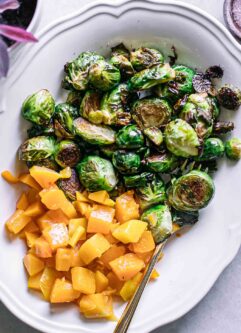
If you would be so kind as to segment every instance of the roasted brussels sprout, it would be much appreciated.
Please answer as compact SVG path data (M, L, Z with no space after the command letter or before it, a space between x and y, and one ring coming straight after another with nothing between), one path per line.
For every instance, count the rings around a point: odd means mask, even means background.
M85 188L89 191L95 191L104 190L109 191L113 190L117 183L117 178L115 174L114 169L111 163L107 160L97 156L86 156L76 167L79 175L80 181Z
M203 150L201 156L197 157L196 160L201 161L208 161L216 159L222 157L224 153L225 149L223 142L218 138L209 138L204 141Z
M81 155L80 149L78 145L73 141L69 140L63 140L57 143L54 156L55 156L55 160L60 166L64 168L68 166L73 167L80 161Z
M185 121L180 119L176 119L167 124L164 134L165 138L165 142L168 149L172 153L177 156L185 157L198 156L198 149L200 145L197 134L193 128Z
M214 120L218 118L220 114L220 110L218 101L216 97L207 96L209 97L206 98L208 102L211 107L212 113L212 117Z
M148 138L151 141L156 145L158 146L162 144L163 140L163 136L162 131L158 128L154 126L153 127L149 127L144 129L143 131L144 133Z
M83 93L80 91L73 90L69 92L66 99L66 103L75 107L79 107L81 103L83 97Z
M146 186L148 182L149 182L154 179L154 174L152 173L147 172L143 172L143 173L137 175L133 175L125 176L123 177L125 185L128 188L133 188L142 187Z
M46 135L46 136L50 135L54 135L55 133L54 128L52 120L48 125L44 126L35 124L27 130L28 138L30 138L38 136Z
M50 157L45 159L36 161L26 161L27 167L30 168L35 165L38 166L42 166L55 171L59 171L59 166L55 161L53 157Z
M62 138L72 138L74 137L73 128L73 123L74 119L78 117L78 109L67 103L62 103L57 105L55 109L54 120L55 135L58 137Z
M135 50L130 53L130 59L131 63L136 70L139 71L152 67L156 65L163 64L164 62L164 58L163 54L159 51L155 49L143 47L142 47Z
M102 154L106 157L107 157L111 159L114 152L117 150L117 146L115 144L111 145L103 146L99 147Z
M181 227L185 225L192 225L198 222L199 215L198 211L190 212L186 212L178 211L174 209L172 209L172 215L173 223L174 223Z
M66 75L62 83L63 87L66 89L70 89L74 88L76 90L85 90L88 88L89 78L89 74L88 76L89 70L91 65L94 64L99 61L104 60L104 57L93 52L82 52L78 57L71 62L66 64L64 68Z
M116 136L116 145L120 148L129 149L133 149L142 147L144 144L144 137L142 133L139 128L135 125L128 125L123 127L123 128L119 130Z
M153 155L147 158L146 161L146 166L150 171L160 173L164 173L169 172L176 168L178 163L177 158L176 156L170 153L164 153L157 155Z
M218 121L213 124L213 134L219 135L220 134L225 134L233 130L234 128L234 123L229 121L225 122L227 121Z
M71 201L75 201L76 199L76 193L77 191L81 191L82 189L78 175L75 169L71 169L71 174L70 178L62 179L58 180L58 182L57 184L59 188L63 190L67 198L71 200Z
M110 63L119 69L121 74L121 77L124 79L128 78L134 74L134 69L129 59L130 57L129 51L128 51L124 45L122 43L112 48L112 55L110 59Z
M151 68L145 69L133 75L129 81L129 86L130 90L135 90L135 91L148 89L157 85L163 83L173 80L175 77L175 71L171 68L169 64L165 64L163 65L158 65L154 66Z
M39 137L34 137L27 140L20 146L19 151L19 158L20 160L29 161L37 161L45 159L51 156L55 153L55 144L56 142L54 138L50 136L37 136Z
M170 236L172 231L172 217L169 209L168 206L164 205L158 205L152 207L147 210L142 214L141 219L142 220L148 223L149 229L151 230L155 243L158 244L162 242Z
M225 108L230 110L234 110L238 109L241 104L241 91L237 88L236 88L231 85L225 85L218 90L218 93L217 97L219 102L221 106L225 107Z
M166 84L157 86L155 89L156 95L159 97L166 98L172 100L176 100L180 98L186 94L190 94L194 91L192 82L195 72L194 70L190 68L183 65L175 65L172 67L175 71L176 76L174 80L170 81Z
M192 211L196 211L207 206L214 194L215 189L213 181L210 176L206 173L201 171L193 170L185 175L177 179L168 190L168 200L171 206L177 210L190 212Z
M154 97L144 98L139 100L134 103L132 110L132 116L140 128L151 127L156 126L154 127L159 127L168 123L171 119L172 109L170 105L166 100Z
M52 96L48 90L44 89L41 90L26 98L24 102L23 103L21 111L23 118L29 121L38 125L47 125L50 121L54 113L55 109L55 102Z
M92 144L101 145L106 145L113 144L115 141L115 131L110 128L106 126L92 124L83 118L79 117L80 118L75 119L73 124L74 132L78 135L84 140Z
M89 70L89 81L92 86L102 91L107 91L112 89L119 83L121 78L119 69L114 66L106 61L104 60L100 60L91 65L91 66Z
M139 154L137 154L133 152L121 150L120 150L113 152L112 158L112 162L116 169L122 174L134 174L138 172L140 168L141 164L141 160Z
M84 118L95 124L99 124L103 122L103 114L100 110L100 95L98 92L94 91L87 91L84 96L81 103L80 108L80 115Z
M128 98L130 94L127 84L123 83L119 84L116 88L111 91L106 93L102 99L101 104L100 110L102 111L103 117L103 123L107 125L126 125L130 123L131 117L130 113L126 111L127 101L128 103Z
M210 79L209 75L206 74L201 72L198 72L194 75L193 80L193 87L196 93L212 93L213 88L212 83Z
M146 185L142 187L138 187L135 191L140 207L142 211L151 206L160 203L164 202L166 198L165 186L163 181L158 176L154 176L152 180L147 183Z
M228 140L225 145L225 149L226 155L229 159L237 160L241 159L241 140L238 138L233 138L229 140Z

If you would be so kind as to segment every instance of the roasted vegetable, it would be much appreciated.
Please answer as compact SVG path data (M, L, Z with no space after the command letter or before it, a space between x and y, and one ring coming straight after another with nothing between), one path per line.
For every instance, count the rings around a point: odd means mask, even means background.
M66 103L73 106L78 107L80 106L83 96L83 93L81 91L73 90L69 92L66 99Z
M23 103L21 111L23 117L27 120L38 125L47 125L50 121L54 113L55 109L55 102L52 96L48 90L44 89L41 90L26 98L26 99Z
M163 64L164 62L164 58L163 54L159 51L155 49L143 47L142 47L130 52L130 59L131 63L136 70L139 71L152 67L156 65Z
M157 155L153 155L149 156L146 160L146 166L150 171L158 173L166 173L171 171L177 167L178 163L177 157L174 155L168 152L166 153L159 154Z
M110 63L119 69L121 74L121 77L124 79L128 78L134 74L134 69L129 59L130 57L129 51L128 51L124 45L122 43L112 48L112 52L111 53L112 55L110 59Z
M32 161L39 161L47 158L55 154L55 144L56 142L54 138L50 136L37 136L39 137L34 137L27 140L20 146L19 151L19 159L22 160L31 162Z
M156 145L158 146L162 144L163 140L163 136L162 131L158 128L154 126L153 127L149 127L144 129L143 131L144 133L148 138L151 141Z
M213 127L213 133L217 135L221 134L225 134L233 130L234 128L234 123L232 122L226 121L228 122L224 121L216 121L218 122L214 122Z
M30 168L35 165L36 166L43 166L47 168L52 170L57 171L59 170L59 166L55 161L53 157L53 156L51 157L37 161L26 161L28 168Z
M203 150L201 156L197 157L196 160L201 161L208 161L216 159L222 157L224 153L225 149L223 142L218 138L209 138L204 141Z
M120 148L129 149L133 149L142 147L144 144L144 137L142 133L139 128L135 125L128 125L119 130L116 136L116 145Z
M35 124L27 130L28 138L30 138L38 136L46 135L46 136L50 135L54 135L55 133L53 123L51 120L50 123L48 125L44 126Z
M133 174L137 173L140 169L141 164L141 160L139 154L133 152L121 150L118 150L113 153L112 158L112 162L115 167L120 173L125 174Z
M71 174L70 178L63 179L59 179L57 185L58 183L58 187L63 190L63 191L67 197L69 199L72 201L76 200L76 193L77 191L81 191L82 189L78 175L75 169L71 169Z
M226 155L229 159L237 160L241 159L241 140L238 138L233 138L229 140L228 140L225 145L225 149Z
M84 96L81 103L79 112L82 117L88 120L92 123L97 124L99 124L103 122L103 114L100 110L100 95L98 92L94 91L87 91Z
M64 138L72 138L74 137L73 128L73 121L79 116L78 111L78 109L67 103L61 103L56 106L55 110L54 119L54 123L55 133L57 137Z
M73 167L80 161L81 155L80 149L78 145L73 141L69 140L63 140L57 143L54 156L55 156L55 160L60 166L64 168L68 166Z
M168 200L171 206L177 210L189 212L198 210L207 206L214 194L215 189L213 181L207 173L196 170L193 170L187 174L177 179L168 190Z
M125 185L128 188L133 188L142 187L146 186L148 182L149 182L154 179L154 174L152 173L147 172L143 172L143 173L136 175L131 175L125 176L123 177Z
M241 104L241 91L237 88L236 88L231 85L225 85L218 90L218 93L217 97L219 102L221 106L225 107L225 108L230 110L234 110L238 109Z
M181 227L185 225L192 225L198 222L199 215L198 211L188 212L178 211L174 209L172 209L172 215L173 223L174 223Z
M117 178L114 171L112 164L108 160L101 158L97 156L86 156L76 167L79 175L80 181L85 188L89 191L97 191L104 190L109 191L113 190L117 183Z

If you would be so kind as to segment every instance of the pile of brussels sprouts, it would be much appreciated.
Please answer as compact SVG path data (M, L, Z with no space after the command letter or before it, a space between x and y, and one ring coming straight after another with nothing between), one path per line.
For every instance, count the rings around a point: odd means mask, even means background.
M133 189L142 211L154 205L165 204L170 206L176 220L185 217L189 221L196 221L197 211L207 205L214 193L214 186L210 175L216 168L216 161L225 154L229 159L241 159L241 140L236 138L223 142L224 135L234 128L233 122L219 121L220 107L232 110L237 110L241 103L241 92L236 88L226 85L217 90L213 83L224 74L220 66L212 66L204 74L184 65L165 63L163 54L159 50L143 47L130 51L122 44L113 48L109 60L93 52L83 52L75 59L64 66L65 76L61 85L69 91L66 102L56 105L49 91L41 90L26 99L22 107L22 116L33 124L28 131L28 139L21 145L19 153L20 159L26 161L28 166L37 165L44 166L56 170L70 166L72 171L70 179L61 180L58 184L65 192L69 200L75 200L75 191L85 188L89 191L107 190L113 198L128 189Z

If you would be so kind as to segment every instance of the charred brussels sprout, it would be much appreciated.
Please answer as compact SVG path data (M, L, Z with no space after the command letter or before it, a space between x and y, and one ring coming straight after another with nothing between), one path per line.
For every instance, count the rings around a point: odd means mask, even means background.
M89 122L83 118L79 117L80 118L75 119L73 125L74 130L75 134L80 136L82 139L91 144L100 145L109 145L114 143L115 141L115 131L110 128L106 126L96 125Z
M101 145L100 150L104 156L109 158L111 159L113 154L117 149L117 147L114 143L113 145L102 146Z
M233 138L229 140L228 140L225 145L225 149L226 155L229 159L237 160L241 159L241 140L238 138Z
M220 113L220 110L218 101L216 97L213 97L209 96L208 95L207 100L211 108L212 112L212 116L214 120L218 118Z
M30 168L35 165L38 166L42 166L55 171L59 171L59 166L55 161L53 157L50 157L42 160L36 161L31 162L33 161L27 161L26 163L28 167L29 168Z
M181 227L185 225L192 225L198 222L199 215L198 211L190 212L186 212L178 211L174 209L172 209L172 213L173 223L174 223Z
M53 122L51 121L47 126L43 126L35 124L30 128L27 130L28 138L30 138L38 136L46 135L46 136L50 135L54 135L55 134Z
M225 108L230 110L234 110L238 109L241 104L241 91L237 88L236 88L231 85L227 85L222 87L218 90L218 94L217 97L219 102L221 106L225 107Z
M98 92L92 91L87 91L84 96L81 103L80 108L80 115L84 118L95 124L99 124L103 122L103 115L101 111L100 110L100 96Z
M82 52L78 57L71 62L67 63L64 68L66 75L62 83L63 87L67 89L73 89L81 91L81 90L85 90L88 88L89 78L89 74L88 76L89 70L91 65L101 60L104 60L104 57L97 54L93 52Z
M45 159L53 155L55 151L55 144L56 142L54 138L49 136L37 136L39 137L34 137L27 140L20 146L19 151L19 159L21 160L33 162Z
M159 64L163 64L164 62L164 58L163 54L159 51L155 49L143 47L142 47L135 50L130 53L130 59L131 63L136 70L139 71L152 67Z
M139 127L143 128L150 127L159 127L168 123L171 119L172 109L170 105L166 100L153 97L144 98L135 102L132 109L133 119L135 120Z
M193 170L187 174L177 179L170 188L168 192L168 200L171 206L177 210L190 212L191 211L196 211L207 206L214 194L215 189L213 181L207 173L195 170Z
M109 191L113 190L117 183L117 179L112 165L109 161L104 159L97 156L88 156L83 159L76 167L79 175L80 181L85 188L89 191L95 191L104 190Z
M66 99L66 103L70 105L75 107L79 107L81 103L83 97L83 93L80 91L79 91L74 90L69 92Z
M118 150L113 153L112 158L112 162L115 167L120 173L125 174L134 174L138 172L140 168L141 164L141 160L139 155L133 152Z
M159 205L152 207L147 210L142 214L141 219L142 220L148 223L149 228L151 231L156 244L163 242L163 241L171 235L172 229L172 217L169 209L168 206L164 205Z
M136 192L137 200L138 200L141 210L144 210L149 207L156 204L164 202L166 198L165 186L163 181L155 175L152 180L148 182L145 186L136 188Z
M232 122L220 121L218 121L213 124L213 133L217 135L221 134L225 134L233 130L234 128L234 123Z
M103 123L107 125L126 125L130 123L131 117L130 113L126 111L127 104L130 93L127 84L123 83L119 84L116 88L111 91L106 93L103 97L101 102L101 106L100 108L102 112L103 116Z
M128 188L133 188L142 187L146 186L148 182L149 182L154 179L154 174L147 172L143 172L143 173L136 175L125 176L123 177L125 185Z
M177 156L185 157L198 156L198 149L200 145L197 134L193 128L185 121L180 119L175 119L177 120L172 121L166 126L164 135L165 137L165 142L168 149L172 153Z
M178 163L176 156L170 153L162 153L164 154L155 155L151 156L146 159L146 166L150 171L160 173L164 173L169 172L176 168Z
M49 91L45 89L39 91L28 97L27 98L23 103L21 111L23 118L24 118L29 121L38 125L47 125L50 121L54 113L55 109L55 103L53 98Z
M63 140L59 142L58 142L56 146L55 153L55 160L60 166L64 168L68 166L70 167L74 167L79 161L81 157L81 153L79 147L74 141L68 140Z
M154 66L151 68L145 69L139 72L132 76L132 77L129 81L129 88L136 91L141 90L145 90L155 86L159 84L167 82L174 79L175 77L175 71L171 68L169 64L163 64L165 65L160 65Z
M106 61L104 60L99 60L90 67L89 72L89 81L92 86L102 91L107 91L112 89L120 82L120 78L121 78L119 69L114 66Z
M124 79L128 78L134 74L134 70L132 65L129 59L130 57L129 51L128 51L124 45L122 43L112 48L112 55L110 61L110 63L119 69L122 77Z
M69 199L72 201L76 200L76 193L77 191L81 191L82 189L78 175L75 169L71 169L71 174L70 178L62 179L58 180L58 187L63 190L68 199Z
M68 138L73 138L74 134L73 133L73 123L74 119L78 117L78 109L69 104L65 103L62 103L57 105L55 109L54 120L55 135L58 137L63 138L61 137Z
M208 161L216 159L222 157L224 153L225 149L223 142L218 138L209 138L205 140L203 148L203 151L201 155L202 156L195 158L199 161Z
M119 130L116 136L116 143L119 148L132 149L139 148L143 146L144 144L144 137L142 133L139 128L135 125L128 125Z
M158 146L162 144L163 140L163 136L162 131L158 128L154 126L153 127L149 127L144 129L143 131L144 133L148 138L151 141L156 145Z

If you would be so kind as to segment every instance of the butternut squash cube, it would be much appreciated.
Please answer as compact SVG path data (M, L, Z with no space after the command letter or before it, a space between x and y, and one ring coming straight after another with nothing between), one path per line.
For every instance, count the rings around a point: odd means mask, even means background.
M19 233L27 224L31 222L31 217L24 215L24 210L17 209L14 213L6 222L6 226L9 231L15 234Z
M59 173L46 167L42 166L34 166L29 169L30 174L39 185L43 188L48 188L51 186L61 177Z
M68 227L69 229L69 236L71 237L79 226L82 226L86 231L87 227L87 219L84 217L80 218L71 219L70 218ZM86 237L86 235L85 234L82 238L83 241Z
M42 272L39 273L33 276L30 276L28 279L28 288L31 289L38 290L38 291L42 290L40 288L40 281L42 274Z
M105 200L109 198L109 195L107 191L103 190L95 192L89 194L88 198L91 200L96 202L102 204L106 201Z
M53 303L60 303L71 302L80 297L80 292L76 290L73 289L72 283L68 281L64 278L57 278L54 283L50 296L50 302Z
M77 246L76 246L73 248L72 259L71 267L76 267L85 266L85 264L83 260L81 259L79 251L79 247Z
M120 291L124 284L124 281L120 281L116 275L115 275L112 271L108 273L107 276L109 282L109 286L115 290L116 290L116 294L119 295L119 291Z
M133 277L145 267L145 265L143 261L134 254L132 253L128 253L114 260L109 263L114 273L115 273L119 280L123 281L127 281Z
M73 251L70 249L68 249L58 248L56 254L56 270L59 271L68 271L70 268L72 263L72 259Z
M31 276L35 275L40 272L44 269L44 262L33 254L29 253L27 254L26 254L23 260L24 261L24 265L29 275Z
M28 203L31 204L37 200L40 199L39 192L40 191L33 188L31 188L26 192Z
M23 192L20 196L16 204L16 208L22 210L26 210L29 204L27 196L25 192Z
M86 239L86 229L81 226L78 226L77 228L71 237L70 238L69 243L73 248L76 245L79 240L83 239L84 235Z
M25 232L26 242L27 242L27 246L31 248L33 246L34 246L35 241L38 239L39 235L34 233L29 232Z
M160 275L157 271L158 270L154 269L153 270L151 274L150 279L153 280L157 279Z
M72 283L74 289L80 291L81 293L88 294L94 294L96 290L95 274L90 270L86 268L82 267L75 267L71 269Z
M103 206L104 205L111 207L114 207L115 205L115 201L111 200L113 199L108 198L103 202Z
M19 182L19 179L13 175L10 171L6 170L2 172L1 175L3 179L4 177L4 181L5 179L8 183L12 184L15 184Z
M88 295L83 295L79 303L80 311L87 318L107 318L112 319L113 317L113 309L112 300L111 296L107 296L99 293L98 294Z
M46 300L49 300L52 288L56 279L58 278L60 274L54 269L53 268L45 267L44 271L41 273L40 282L40 289L43 295Z
M71 168L69 167L67 167L59 171L60 178L66 179L71 177L72 171L71 173Z
M100 293L106 289L108 287L109 283L108 279L103 273L98 270L95 273L95 279L96 289L96 293Z
M92 233L97 233L108 234L110 231L110 226L113 221L114 216L116 211L112 208L104 206L98 205L97 205L91 210L88 221L87 232Z
M81 216L85 216L87 217L91 207L89 203L77 201L75 201L74 204L74 206L77 211Z
M154 250L155 246L155 244L151 231L145 230L142 235L138 242L136 243L131 244L131 250L136 253L145 253Z
M40 231L39 227L38 226L35 222L31 221L30 221L22 231L22 232L27 233L25 232L35 233L39 233Z
M63 223L55 223L50 226L44 229L43 232L42 231L44 237L48 242L53 250L58 248L67 246L69 241L69 237L68 230L65 224Z
M109 249L110 245L110 244L102 234L97 233L87 240L86 240L84 244L80 247L79 254L81 258L85 264L89 264L91 262L96 258L99 258L103 253Z
M139 210L139 206L136 202L134 198L134 191L132 190L124 193L118 197L117 196L115 208L116 209L116 213L115 215L118 222L123 223L130 220L134 219L138 219L140 217Z
M38 238L37 238L34 243L34 248L36 256L42 258L47 258L52 257L52 249L48 241L42 236Z
M133 278L128 281L125 282L119 293L122 298L125 301L129 301L127 300L131 299L135 292L142 278L142 273L138 272Z
M112 261L117 258L125 254L126 252L126 250L124 246L120 245L115 245L114 243L100 258L100 260L104 265L106 267L109 269L111 269L109 262Z
M82 202L89 203L90 202L86 196L84 196L81 192L77 191L76 194L76 200Z
M32 188L36 190L36 191L40 191L41 189L40 185L39 185L29 173L25 174L23 174L19 176L19 181L26 185L27 185Z
M25 210L24 215L32 217L36 217L43 214L45 212L45 208L43 204L38 200L39 201L36 201L29 205L27 209Z
M147 223L139 220L131 220L122 224L113 230L112 234L113 236L120 241L125 244L130 243L134 243L139 241L143 233L147 227Z
M153 254L153 249L152 251L144 253L136 253L137 257L138 257L142 260L143 260L145 264L148 264Z

